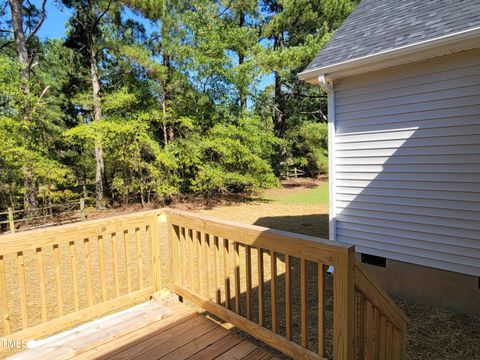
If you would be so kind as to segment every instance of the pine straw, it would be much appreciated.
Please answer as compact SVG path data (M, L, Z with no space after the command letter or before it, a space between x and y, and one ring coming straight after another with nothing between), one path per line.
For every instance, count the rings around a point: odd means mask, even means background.
M480 360L480 311L478 316L467 316L454 311L436 308L403 299L395 298L396 303L401 307L410 320L407 337L407 358L414 360ZM328 209L321 205L290 205L255 203L246 205L217 208L203 212L213 216L248 223L316 236L328 237ZM331 309L331 299L327 299L327 315ZM331 281L326 281L327 289L331 289ZM316 313L309 313L309 318L316 318ZM279 298L283 297L283 290L280 286ZM327 336L327 349L331 350L331 345L328 345L330 340ZM316 300L314 296L309 295L308 299ZM299 285L294 283L294 287Z
M438 309L401 299L395 299L411 321L408 333L407 353L409 359L464 359L468 360L480 359L480 317L470 317L454 312ZM259 202L216 208L205 212L211 215L247 223L251 223L274 228L324 237L328 236L328 220L327 209L322 205L287 205ZM39 289L35 253L25 252L25 262L28 298L28 310L32 325L40 321ZM309 327L309 348L316 352L317 347L316 330L316 272L311 263L308 268L308 298L310 302L308 311ZM62 265L62 278L65 313L73 311L70 258L66 247L60 246ZM46 250L46 276L49 290L47 294L49 305L47 309L49 319L57 316L54 267L50 250ZM279 305L280 322L280 333L285 334L284 319L284 263L281 257L278 262L278 298L282 299ZM331 277L327 274L326 279L327 302L326 307L327 327L327 351L331 358L332 296ZM294 339L298 340L299 288L298 263L294 263L293 275L294 303ZM98 269L97 244L93 241L91 245L93 278L94 302L100 302L101 298ZM271 327L270 310L270 256L265 253L265 286L266 320L267 326ZM12 330L18 330L21 326L18 291L12 291L9 301L11 310ZM258 319L256 286L258 287L256 250L252 250L254 299L253 306L254 320ZM17 267L13 257L6 260L10 275L6 280L13 289L18 282ZM122 243L119 238L120 282L122 286L122 294L126 292L126 281ZM241 266L242 310L244 314L246 308L244 267L245 262L244 251L242 247L240 259ZM108 298L114 297L111 257L106 258L108 290ZM80 276L81 297L80 302L81 307L87 307L85 276ZM165 283L168 282L169 257L165 257L162 265ZM150 283L148 264L144 262L144 287ZM132 277L134 290L138 288L138 273L134 270ZM83 244L79 243L77 247L77 260L82 259ZM266 346L249 336L242 334L261 347ZM145 255L148 250L146 242L142 240L142 248ZM84 264L79 262L79 274L84 274ZM130 246L133 260L135 247L133 241ZM106 252L111 254L112 249L106 244ZM233 299L230 307L236 307ZM276 356L283 357L270 349ZM233 271L231 277L233 289ZM233 270L233 262L229 268ZM168 253L165 247L163 253ZM211 271L213 275L213 261Z

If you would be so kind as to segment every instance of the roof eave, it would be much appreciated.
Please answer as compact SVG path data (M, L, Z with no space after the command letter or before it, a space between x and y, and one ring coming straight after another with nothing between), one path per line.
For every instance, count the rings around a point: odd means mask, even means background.
M440 56L452 53L452 50L442 53L442 48L447 48L447 46L457 43L468 43L468 46L458 49L461 51L470 48L475 48L480 47L480 27L476 27L470 29L415 43L369 55L349 60L304 71L298 74L298 79L314 84L319 84L319 76L326 76L330 79L335 79L356 74L407 63L417 60L411 56L420 52L428 52L437 49L437 52L432 52L432 57Z

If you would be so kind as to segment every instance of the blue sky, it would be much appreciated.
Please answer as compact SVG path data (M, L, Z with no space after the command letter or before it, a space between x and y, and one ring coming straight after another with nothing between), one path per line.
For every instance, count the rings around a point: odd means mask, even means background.
M61 38L65 36L67 22L72 13L72 11L65 7L55 0L47 0L46 10L47 14L47 18L38 32L38 36L43 39L50 39ZM130 11L127 11L127 16L135 19L143 23L147 31L151 30L151 25L148 21L137 16ZM260 90L273 82L273 74L271 75L264 76L258 80L260 80L259 86ZM41 4L41 0L34 0L31 2L40 8Z
M50 0L47 3L46 7L47 17L41 28L39 29L38 36L43 39L48 38L52 39L55 38L60 38L64 36L66 28L66 23L71 14L70 10L62 6L57 3ZM37 0L32 1L39 9L41 1Z

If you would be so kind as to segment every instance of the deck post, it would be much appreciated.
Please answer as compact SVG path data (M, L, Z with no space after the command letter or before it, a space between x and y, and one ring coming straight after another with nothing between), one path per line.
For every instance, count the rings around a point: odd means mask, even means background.
M167 232L166 225L167 227L167 215L163 212L159 213L152 216L151 226L152 249L151 259L152 269L152 282L154 294L162 289L161 270L161 245L162 241L166 241L168 239L165 239Z
M13 213L12 207L11 209L9 206L8 211L8 216L9 226L9 230L11 233L15 233L15 227Z
M355 258L354 245L337 254L334 264L334 327L333 336L334 342L333 347L334 359L339 360L354 360L354 354L355 318L354 272Z
M175 293L177 271L179 271L178 262L178 258L177 247L180 240L180 234L181 230L180 226L176 227L173 226L166 214L164 215L167 217L168 229L168 244L170 264L169 284L169 288L172 293Z

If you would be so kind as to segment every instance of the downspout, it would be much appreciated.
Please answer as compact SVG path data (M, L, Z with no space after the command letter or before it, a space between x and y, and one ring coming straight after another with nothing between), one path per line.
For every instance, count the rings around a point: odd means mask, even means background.
M329 79L323 74L318 77L319 84L323 90L327 93L328 99L328 159L329 199L329 240L336 241L336 185L335 176L336 178L335 161L336 152L335 145L336 136L335 125L335 95L333 81Z

